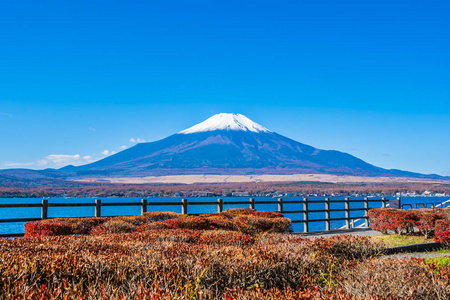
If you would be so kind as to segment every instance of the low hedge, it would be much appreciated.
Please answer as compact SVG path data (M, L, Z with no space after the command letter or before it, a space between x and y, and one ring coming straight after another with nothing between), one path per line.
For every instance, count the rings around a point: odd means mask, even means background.
M447 223L442 221L446 221L449 214L449 209L416 209L408 210L385 208L374 208L369 210L368 215L370 219L370 227L374 230L381 232L386 235L389 231L393 231L398 234L411 233L416 229L427 238L435 235L435 232L439 231L441 235L445 231L444 229ZM438 230L437 224L441 224ZM446 229L450 229L449 225Z
M291 220L283 217L282 213L272 212L259 212L253 209L231 209L221 213L209 214L205 214L197 216L189 216L168 212L154 212L136 216L107 217L95 218L61 218L51 219L29 222L25 224L25 237L68 235L76 234L102 235L106 234L138 232L157 229L180 229L203 230L214 230L216 229L237 231L246 234L254 234L262 232L285 232L289 230L291 226Z

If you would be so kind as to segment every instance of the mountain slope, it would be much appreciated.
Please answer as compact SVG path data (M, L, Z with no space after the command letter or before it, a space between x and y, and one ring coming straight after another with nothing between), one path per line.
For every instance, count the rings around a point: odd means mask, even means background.
M422 175L398 170L388 170L371 165L349 154L337 151L322 150L309 146L275 133L243 116L238 114L217 114L201 123L161 140L155 142L138 144L131 148L91 164L76 167L70 166L60 169L60 171L74 172L79 175L122 176L167 175L186 174L280 174L313 173L366 176L403 176L422 177Z

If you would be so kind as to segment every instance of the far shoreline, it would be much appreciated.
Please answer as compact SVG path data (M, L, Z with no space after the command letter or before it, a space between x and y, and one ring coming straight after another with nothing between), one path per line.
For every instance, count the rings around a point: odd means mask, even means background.
M132 177L107 177L85 178L68 178L68 180L79 182L92 183L131 184L150 184L154 183L171 184L194 184L217 183L255 183L262 182L266 183L275 182L302 182L300 181L315 182L346 183L449 183L449 180L441 179L412 178L410 177L367 177L361 176L339 175L317 174L300 174L278 175L267 174L255 175L204 175L195 174L191 175L176 175L154 176Z

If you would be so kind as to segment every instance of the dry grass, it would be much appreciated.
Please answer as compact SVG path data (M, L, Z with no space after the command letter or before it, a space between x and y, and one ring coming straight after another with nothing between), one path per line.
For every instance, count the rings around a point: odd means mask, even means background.
M387 248L390 247L394 247L411 245L415 244L430 243L434 242L433 238L426 239L424 236L420 235L401 235L393 234L391 235L386 235L374 236L370 237L375 241L378 241L383 243Z

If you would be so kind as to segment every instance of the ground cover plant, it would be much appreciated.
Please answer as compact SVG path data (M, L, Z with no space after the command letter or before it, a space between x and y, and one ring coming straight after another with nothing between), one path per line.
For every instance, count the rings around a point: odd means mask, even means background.
M372 236L372 239L382 242L387 248L391 247L395 247L411 245L418 244L426 243L430 243L434 242L434 238L425 238L424 236L420 235L399 235L394 234L390 235L386 235Z
M30 235L23 239L0 239L0 299L225 299L229 300L254 299L450 299L450 266L443 260L403 259L379 259L385 244L369 237L345 236L309 239L293 234L268 232L273 228L281 228L270 223L283 220L278 213L258 213L252 210L231 210L224 213L204 215L197 218L168 214L164 215L155 213L136 217L71 219L67 220L47 220L32 224L35 231L43 234ZM56 235L52 225L61 229L65 235ZM270 219L268 224L257 218Z
M275 233L245 234L237 231L174 229L154 229L141 232L118 234L55 236L34 237L22 239L0 239L0 299L237 299L449 299L450 270L447 266L421 260L381 260L377 258L383 246L367 237L341 236L309 240L296 235Z
M126 233L156 229L178 229L211 230L216 229L231 230L246 233L271 232L285 232L289 230L291 225L291 220L283 217L282 213L274 212L260 212L253 209L229 209L221 213L205 214L197 216L191 216L167 212L154 212L136 216L107 217L93 218L58 218L29 222L25 224L25 237L66 235L77 234L85 234L98 235L114 233Z

